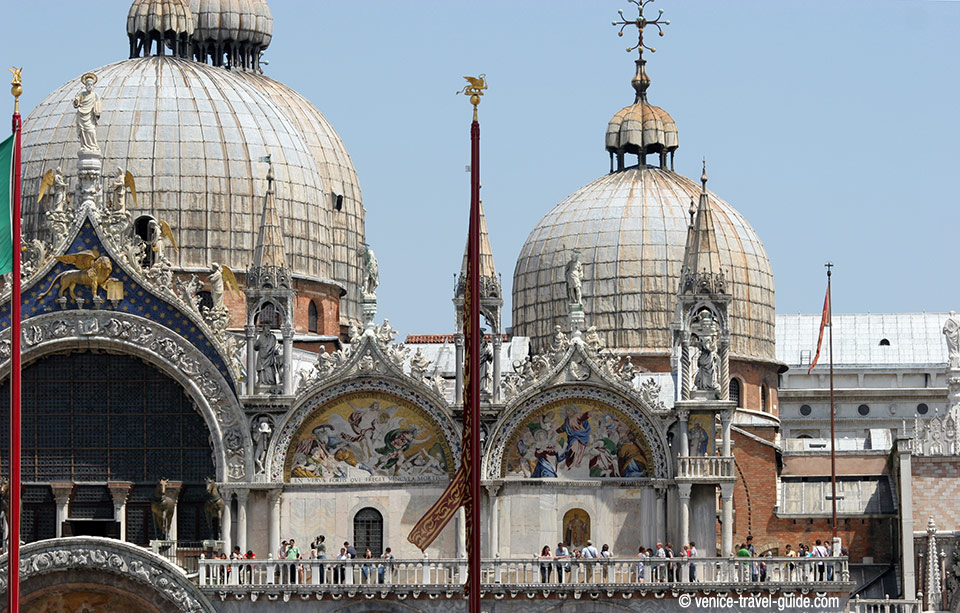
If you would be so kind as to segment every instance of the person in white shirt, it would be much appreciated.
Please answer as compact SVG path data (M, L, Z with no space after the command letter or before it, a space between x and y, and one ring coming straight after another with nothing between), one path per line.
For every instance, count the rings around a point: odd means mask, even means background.
M609 544L603 544L599 553L599 555L602 567L602 577L604 582L607 582L609 578L608 573L609 569L607 563L609 559L613 557L613 555L609 548Z
M599 558L599 553L595 546L593 546L592 542L588 540L585 547L581 551L582 558L586 560L595 560ZM588 562L582 566L584 566L585 575L593 579L594 572L595 568L592 562Z
M559 542L554 552L555 564L557 572L558 583L563 583L563 573L565 568L569 570L569 551L563 542Z
M693 582L697 581L696 572L696 565L693 560L698 556L698 553L694 542L691 541L686 552L686 556L689 560L689 581Z

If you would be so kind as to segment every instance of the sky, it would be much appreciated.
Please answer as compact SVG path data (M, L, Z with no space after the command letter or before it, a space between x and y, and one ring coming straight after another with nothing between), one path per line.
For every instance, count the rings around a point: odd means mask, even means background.
M662 38L646 35L658 51L648 54L649 98L676 119L680 141L675 170L699 178L701 158L706 158L711 190L743 213L763 242L774 271L778 313L819 313L825 287L824 261L834 262L833 305L836 313L942 311L960 308L960 210L956 185L960 124L955 103L960 96L960 1L853 0L796 2L692 0L658 0L645 12L649 18L660 8L671 22ZM366 236L380 264L379 313L403 334L451 332L454 322L453 287L464 249L469 202L469 101L453 93L465 84L461 76L485 73L490 87L480 106L482 194L496 265L504 280L504 321L509 325L513 264L529 232L554 205L610 169L603 136L611 115L633 101L633 31L619 39L612 24L620 8L632 19L637 9L625 0L335 1L273 0L274 37L266 53L266 73L302 93L322 111L341 135L358 173L366 211ZM127 57L126 0L55 1L7 2L7 27L0 45L0 62L24 67L24 115L49 92L87 71Z

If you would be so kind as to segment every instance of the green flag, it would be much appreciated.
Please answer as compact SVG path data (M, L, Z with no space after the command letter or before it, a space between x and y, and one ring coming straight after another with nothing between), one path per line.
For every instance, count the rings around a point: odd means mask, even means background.
M12 273L13 267L12 213L13 175L13 153L15 136L11 135L0 144L0 274Z

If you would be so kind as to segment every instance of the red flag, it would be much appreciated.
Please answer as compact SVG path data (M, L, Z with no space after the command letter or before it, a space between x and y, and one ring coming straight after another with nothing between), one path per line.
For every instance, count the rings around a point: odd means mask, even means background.
M829 286L825 297L820 327L816 353L812 361L808 370L808 375L817 363L820 355L824 332L825 327L831 325L831 310Z

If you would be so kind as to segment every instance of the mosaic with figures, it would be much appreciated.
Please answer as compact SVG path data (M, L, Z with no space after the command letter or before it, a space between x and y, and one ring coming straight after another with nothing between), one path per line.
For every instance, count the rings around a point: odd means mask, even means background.
M382 478L443 478L451 475L455 466L451 450L441 430L425 412L409 402L391 395L374 392L359 392L336 398L315 411L301 426L293 436L286 457L283 477L288 481L323 479L336 480Z
M550 403L529 415L511 435L504 450L503 477L579 479L602 478L644 478L653 476L653 456L648 441L640 430L618 410L598 401L576 398L567 398Z

